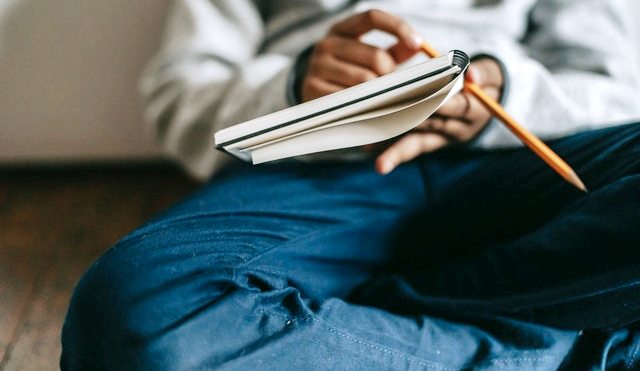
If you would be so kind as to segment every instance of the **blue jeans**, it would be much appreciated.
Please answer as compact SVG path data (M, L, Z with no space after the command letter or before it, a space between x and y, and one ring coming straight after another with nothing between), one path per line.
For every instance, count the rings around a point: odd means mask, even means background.
M375 175L371 162L304 164L292 161L254 167L240 163L230 166L197 193L124 238L96 261L81 279L72 298L63 331L61 368L68 370L95 369L266 369L270 370L383 369L583 369L592 367L638 369L640 363L640 123L578 134L552 142L552 147L573 165L592 192L585 195L571 187L526 149L495 151L448 150L420 157L386 176Z

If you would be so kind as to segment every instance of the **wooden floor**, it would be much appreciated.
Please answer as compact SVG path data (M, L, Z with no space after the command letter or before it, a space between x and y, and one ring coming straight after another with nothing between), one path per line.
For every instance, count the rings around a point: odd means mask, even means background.
M0 170L0 370L42 370L57 369L60 350L60 330L72 289L80 276L92 260L118 239L157 212L188 194L196 185L171 168L147 167L122 169L74 169L41 171L31 170Z

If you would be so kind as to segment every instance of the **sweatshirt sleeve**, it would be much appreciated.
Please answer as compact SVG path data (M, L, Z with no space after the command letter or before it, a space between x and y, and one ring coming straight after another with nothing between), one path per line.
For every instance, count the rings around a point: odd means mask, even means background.
M531 13L528 36L523 41L522 48L499 47L486 51L502 61L510 80L509 93L504 102L505 107L519 122L542 138L551 139L579 131L617 124L640 117L640 72L637 49L632 40L633 30L626 0L540 0ZM494 120L474 142L474 146L490 148L518 145L518 140L500 124Z
M182 164L190 174L200 179L206 179L219 168L227 158L224 154L214 149L213 133L231 125L287 107L288 86L292 62L291 57L279 54L257 53L264 39L264 23L253 2L246 0L183 0L176 1L168 22L166 35L160 51L143 73L141 84L146 119L166 153Z

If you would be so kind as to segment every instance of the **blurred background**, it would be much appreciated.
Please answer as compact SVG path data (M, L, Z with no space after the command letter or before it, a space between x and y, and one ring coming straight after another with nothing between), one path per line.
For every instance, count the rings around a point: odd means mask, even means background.
M159 44L165 16L171 0L0 0L0 370L38 370L57 369L60 329L71 291L79 276L95 257L120 237L157 212L188 194L196 185L163 159L151 136L145 132L141 116L137 88L138 75ZM640 16L640 0L627 0L631 10ZM636 33L640 43L640 27Z
M188 194L196 185L162 158L151 136L145 133L139 107L137 80L143 67L159 45L170 0L0 0L0 370L59 370L60 330L71 292L81 274L97 256L117 240L156 213Z
M163 27L164 16L170 4L168 0L107 1L87 0L0 0L0 163L9 165L78 162L131 159L142 160L158 157L158 152L150 136L145 135L138 104L137 81L141 70L158 46Z

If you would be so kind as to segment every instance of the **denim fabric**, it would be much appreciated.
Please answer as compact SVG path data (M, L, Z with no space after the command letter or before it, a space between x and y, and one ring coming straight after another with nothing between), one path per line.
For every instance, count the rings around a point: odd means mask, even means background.
M524 370L609 368L632 369L640 368L640 259L640 123L578 134L553 142L551 146L573 165L592 192L584 195L563 181L528 150L476 151L453 149L422 157L383 177L374 173L370 162L302 164L290 161L254 167L242 164L233 164L198 192L124 238L91 266L75 290L63 330L61 367L66 370L107 369L238 369L300 370L475 369Z

